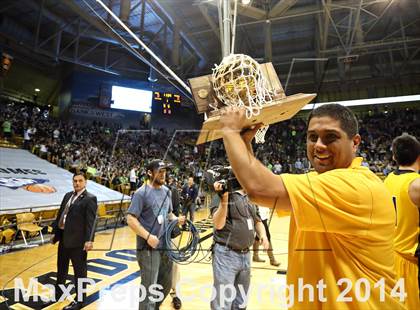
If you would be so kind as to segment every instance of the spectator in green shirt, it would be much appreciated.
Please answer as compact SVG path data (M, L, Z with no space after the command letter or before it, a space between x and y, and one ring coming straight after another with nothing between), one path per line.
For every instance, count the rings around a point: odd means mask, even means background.
M3 135L6 139L10 139L11 137L12 132L11 128L12 126L11 122L7 119L3 122L2 126L3 128Z

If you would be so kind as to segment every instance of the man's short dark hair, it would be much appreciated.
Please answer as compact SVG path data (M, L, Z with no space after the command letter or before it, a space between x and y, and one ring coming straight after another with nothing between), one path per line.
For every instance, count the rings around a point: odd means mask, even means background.
M86 181L86 177L84 173L80 171L81 172L77 172L73 174L73 179L72 177L73 181L75 177L78 176L83 176L83 177Z
M311 111L308 117L307 126L309 125L310 120L314 117L324 117L326 116L339 121L341 129L345 132L349 138L354 137L359 132L358 123L357 119L353 112L347 107L343 106L339 104L325 104Z
M413 136L408 134L404 134L395 138L392 143L392 150L394 158L398 165L405 166L409 166L413 164L417 159L420 154L420 142Z

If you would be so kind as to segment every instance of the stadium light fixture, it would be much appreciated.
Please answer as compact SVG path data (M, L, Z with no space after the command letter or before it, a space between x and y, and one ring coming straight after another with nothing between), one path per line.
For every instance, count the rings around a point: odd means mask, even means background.
M40 89L39 88L35 88L35 92L40 92Z
M379 98L363 99L356 100L340 101L329 102L310 104L306 105L302 110L312 110L315 106L315 108L323 105L328 104L334 103L349 107L354 106L372 105L383 104L401 103L406 102L420 101L420 95L410 95L406 96L386 97Z

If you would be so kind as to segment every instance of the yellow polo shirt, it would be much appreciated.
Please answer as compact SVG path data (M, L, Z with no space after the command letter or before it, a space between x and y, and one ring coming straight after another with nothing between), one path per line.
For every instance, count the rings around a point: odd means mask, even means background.
M300 175L282 174L281 176L289 195L292 207L290 224L287 281L288 285L294 285L289 296L294 298L293 309L404 309L398 298L392 298L390 294L396 283L394 269L393 243L395 214L390 195L380 179L366 167L361 166L362 158L355 158L349 168L332 170L321 174L314 172ZM310 289L300 289L305 285L314 287L313 298L311 298ZM302 296L299 301L299 290Z

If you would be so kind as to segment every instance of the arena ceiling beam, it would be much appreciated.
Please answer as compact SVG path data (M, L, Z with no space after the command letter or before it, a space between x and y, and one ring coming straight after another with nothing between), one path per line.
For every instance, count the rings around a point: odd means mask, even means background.
M37 62L44 65L39 68L45 69L50 68L53 64L51 61L47 63L47 59L54 60L55 65L60 59L61 61L78 65L92 69L116 75L121 74L111 68L107 68L101 65L99 62L97 63L90 61L83 61L79 59L72 56L65 55L61 55L55 51L58 45L57 43L53 50L49 50L42 48L37 47L36 54L34 58L33 47L30 43L18 42L13 43L13 38L9 37L8 46L14 51L20 55L24 56L24 58L20 59L26 63L25 59L35 59L30 63L38 68ZM60 42L57 38L55 42Z
M79 45L80 37L89 30L91 29L91 25L88 25L85 29L81 30L81 22L79 17L77 20L77 33L75 37L65 46L60 50L60 54L62 54L66 51L72 46L74 45L74 52L76 58L78 54L78 49Z
M66 0L62 2L74 13L80 17L86 22L104 34L109 39L104 41L111 43L120 44L124 46L126 44L121 41L121 38L117 35L110 29L105 26L101 21L87 12L87 11L83 10L75 0ZM138 49L138 45L134 44L130 46ZM93 38L98 39L97 36Z
M103 24L99 19L95 18L84 10L82 10L80 6L73 0L66 0L65 2L66 6L85 21L117 42L123 47L132 55L147 65L149 61L139 52L137 50L139 49L138 45L133 44L128 42L127 40L123 40L122 36L115 33ZM101 45L97 43L92 46L92 50ZM87 53L91 52L89 49Z
M290 9L297 1L298 0L279 0L275 5L269 12L268 16L269 18L274 17L280 16L282 15Z
M412 52L410 56L406 58L401 66L397 72L397 75L401 75L400 74L407 66L407 65L411 63L415 57L419 54L420 50L420 46L419 48L417 48Z
M355 89L361 89L366 88L361 85L369 85L369 87L383 87L388 84L396 82L400 85L406 84L409 85L413 85L413 80L418 80L420 77L420 72L416 72L408 73L403 76L393 77L390 72L386 70L374 76L370 75L368 66L360 66L355 68L352 72L355 78L347 80L344 82L336 78L339 73L337 68L328 70L325 75L325 80L322 86L322 92L336 92L341 90L344 91ZM302 92L314 91L314 72L304 71L306 72L296 72L290 81L288 87L288 92L293 93L301 91ZM420 65L420 61L414 61L413 65ZM400 61L395 65L400 66Z
M316 53L315 55L313 51L302 51L304 52L285 54L275 57L272 64L276 67L280 67L289 66L293 58L293 57L298 58L308 58L315 57ZM399 42L394 42L395 46L391 47L384 46L383 48L379 49L374 49L366 51L363 54L364 56L369 55L375 55L373 56L384 54L389 54L389 52L400 52L402 48ZM406 61L413 61L418 54L417 49L419 49L418 45L412 45L408 47L410 55L409 59L406 59ZM338 59L338 57L334 55L328 55L331 60L336 62ZM280 73L284 73L284 70L279 72Z
M43 45L60 34L65 31L75 36L72 42L78 45L79 39L82 37L94 40L105 42L116 45L124 45L120 40L120 38L107 28L99 21L83 10L81 10L78 4L71 0L66 0L62 2L73 10L72 11L81 16L82 14L87 25L82 31L79 19L73 19L67 22L47 9L41 7L38 3L33 0L28 0L31 8L42 12L42 16L60 25L60 26L54 34L41 42L39 46ZM161 42L157 42L157 35L161 32L153 33L142 31L142 36L148 38L148 45L156 44L156 49L162 49L162 45ZM138 49L138 45L134 43L129 43L132 48ZM92 27L105 34L105 36L102 36L97 32L92 29ZM134 10L140 3L140 2L131 9Z
M403 40L407 40L406 34L405 33L405 29L401 16L399 16L399 20L401 33L401 36ZM407 45L408 44L404 43L404 55L406 59L408 56L408 52Z
M324 8L319 8L318 4L312 4L304 6L289 9L286 14L280 16L268 18L272 22L306 16L317 14L324 13ZM345 0L334 2L334 5L331 5L329 9L330 12L340 10L344 8L356 9L354 6L354 0ZM262 18L258 20L240 23L237 24L237 28L264 23L266 22L267 18ZM373 4L388 2L390 0L367 0L363 2L363 6L367 7ZM196 36L204 33L208 33L213 30L201 30L199 31L190 31L188 34L192 36ZM327 4L330 1L326 0ZM212 4L212 2L209 3Z
M180 34L186 42L197 55L200 60L197 68L203 69L207 64L208 66L209 58L207 52L196 39L188 34L187 28L184 23L180 23ZM174 6L167 1L150 0L148 3L159 17L164 19L170 27L173 27L178 14L177 13Z
M402 37L401 46L404 49L405 57L407 57L407 46L409 38L405 38L405 29L413 24L417 21L412 21L405 25L400 21L400 29L393 32L382 39L382 43L373 41L368 42L364 45L366 37L369 31L378 24L379 20L383 18L393 4L393 0L388 1L378 16L371 11L369 7L373 4L380 3L384 1L363 1L355 2L351 5L333 3L329 0L323 0L324 14L324 24L321 28L323 34L320 38L322 47L320 53L331 52L331 49L327 49L329 25L331 23L334 33L329 35L337 37L342 47L334 50L341 54L350 55L354 49L354 44L359 53L364 54L363 48L368 47L380 47L391 44L398 43L385 40L394 35L401 33ZM341 20L336 22L332 16L331 11L335 9L348 10L344 16L341 11ZM361 12L365 13L363 22L361 18ZM340 32L343 28L345 30Z
M351 26L353 18L353 11L350 11L348 27L347 32L347 38L346 43L347 47L346 54L350 55L355 37L356 35L356 43L359 44L363 43L363 32L360 19L360 15L363 2L363 0L359 0L359 5L356 11L353 24L353 29Z
M390 0L389 2L378 17L374 23L370 26L368 30L365 31L365 36L369 34L368 33L374 29L374 28L384 16L389 9L391 7L395 0Z
M200 4L199 3L198 7L200 11L213 31L217 38L220 40L220 34L218 26L210 16L208 13L208 7L204 5Z
M39 7L38 17L36 26L35 33L34 47L36 48L38 44L40 29L41 23L44 7L45 0L41 0L41 3Z
M267 17L267 13L265 10L252 6L252 4L247 5L243 5L240 0L238 0L237 8L237 12L239 15L248 17L254 19L261 20L259 19L264 19ZM207 1L209 2L205 2L205 4L212 5L210 6L216 7L217 5L216 1ZM200 6L204 6L204 3L198 5Z
M48 9L44 7L42 10L42 18L45 18L59 25L59 27L55 33L51 36L39 43L38 47L42 46L50 40L57 36L61 31L65 31L77 37L78 35L78 28L75 24L78 20L77 18L66 21L52 12ZM116 38L112 38L112 36L107 34L110 32L105 32L107 36L100 36L97 32L89 31L85 31L79 34L86 38L120 45L120 44ZM37 11L40 11L41 7L36 1L32 0L28 0L24 3L30 5L28 6ZM99 25L92 20L92 26L98 26L97 29L101 30L102 25ZM72 0L66 0L62 2L67 5L72 6ZM92 17L88 19L88 23L92 18Z
M315 36L314 45L316 58L322 58L323 56L321 52L321 47L326 39L327 38L322 36L326 35L328 35L324 33L323 25L325 28L325 21L329 22L329 18L324 18L323 20L323 15L321 14L317 14L315 30ZM326 67L326 66L324 62L314 61L315 82L317 86L317 90L322 84L322 74L324 69L325 71ZM321 4L318 5L321 6Z
M352 51L361 51L365 54L368 53L367 49L376 48L389 47L393 46L398 48L399 50L403 50L405 44L417 44L420 42L420 38L412 38L408 39L404 39L388 40L367 41L361 44L357 44L352 46ZM337 54L341 53L346 50L339 47L335 47L337 48L333 48L322 50L320 51L326 54Z
M400 48L393 48L373 49L365 53L362 59L358 62L351 65L351 76L352 80L380 77L391 77L397 79L412 74L420 75L420 70L415 68L419 68L420 61L417 57L420 51L420 48L414 45L409 47L410 55L409 59L393 59L394 72L388 69L391 65L391 54L402 50ZM324 79L324 83L330 84L335 80L340 72L337 66L338 60L335 56L330 57L330 64L327 69L324 62L320 64L319 73L315 70L310 70L311 66L310 62L305 66L306 70L301 68L300 72L294 71L294 75L291 80L295 83L296 81L305 77L305 73L309 78L304 83L310 83L310 80L315 81L315 85L318 85L320 74L325 75ZM287 71L289 70L293 57L306 58L317 57L310 53L306 52L302 52L297 54L284 55L273 63L283 82L287 77ZM347 72L341 72L342 78L346 76ZM346 83L350 82L347 78ZM319 63L314 61L314 64Z
M320 29L320 35L321 49L326 49L328 40L329 24L329 19L326 11L328 6L324 5L323 18L323 25ZM329 5L331 4L331 0L327 0L326 4ZM321 16L321 14L318 14L318 16Z
M173 42L171 58L172 59L172 63L178 70L180 63L180 48L181 44L180 27L180 23L181 23L179 19L175 18L174 20L173 27Z
M236 50L254 56L259 62L271 60L280 74L287 73L292 58L328 58L332 60L327 71L337 72L340 57L353 56L360 58L347 66L352 74L348 76L342 66L340 77L347 76L346 84L351 79L363 78L367 76L404 76L419 71L413 66L419 61L418 11L420 7L420 0L405 2L386 0L329 0L315 1L298 2L277 16L267 18L268 10L261 19L247 18L238 13ZM38 56L45 55L51 59L50 64L55 65L57 60L67 61L100 70L109 70L115 73L145 72L149 70L135 57L124 57L131 52L121 42L90 23L95 15L83 5L84 0L28 0L16 1L6 0L3 9L3 28L11 20L19 24L26 33L16 30L16 44L25 33L24 46ZM209 73L211 65L220 60L220 35L214 2L197 1L189 8L180 2L179 10L168 0L137 0L131 2L130 27L147 45L153 44L160 51L161 59L174 60L178 74L184 78ZM324 64L310 63L300 65L318 84L323 74ZM88 21L66 8L68 3L73 3L87 13ZM117 12L120 2L116 0L107 0L107 4ZM177 17L181 19L178 36L174 35L174 21ZM294 1L269 1L274 3L273 8ZM129 44L141 54L137 44L130 37ZM100 15L106 20L107 13L96 6ZM25 19L16 18L25 11ZM91 4L96 4L94 0L85 0ZM261 14L264 9L256 8ZM200 47L195 50L193 43ZM372 60L373 66L366 65ZM253 2L256 6L263 2ZM173 8L167 11L166 5ZM119 28L118 34L124 34ZM329 79L334 77L328 74Z
M282 20L299 17L317 14L322 12L322 10L317 9L314 5L313 10L298 9L294 10L290 10L288 14L278 17L268 19L272 22L274 22L278 20ZM251 21L249 22L237 23L236 27L240 29L246 27L246 26L255 25L259 24L264 23L268 20L266 19L260 19L262 20ZM201 30L199 31L190 31L188 34L192 36L197 36L202 35L202 34L211 32L213 30Z
M47 71L50 73L49 69L51 69L52 61L51 62L52 57L40 54L33 53L33 47L28 44L23 43L22 41L18 42L14 40L12 36L2 34L0 37L0 43L5 45L3 41L7 41L7 49L14 52L14 57L15 57L24 63L30 64L36 68L41 71Z
M238 0L238 14L244 16L255 19L260 20L258 19L263 19L267 17L267 13L266 11L252 6L253 5L248 5L246 6L241 4L240 0Z

